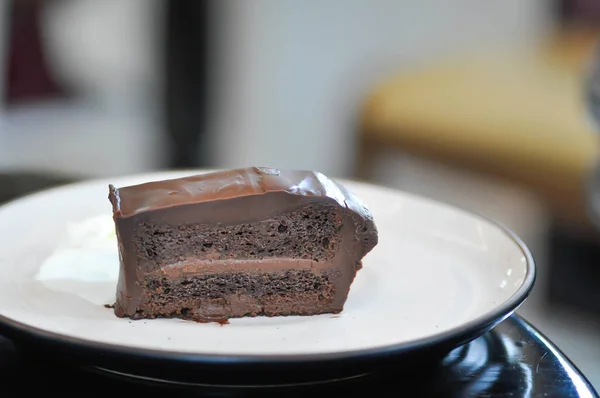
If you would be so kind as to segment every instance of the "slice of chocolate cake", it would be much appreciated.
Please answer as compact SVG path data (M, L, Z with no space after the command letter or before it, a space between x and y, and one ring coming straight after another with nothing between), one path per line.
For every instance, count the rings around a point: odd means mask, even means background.
M204 322L214 321L223 322L230 318L264 315L268 316L311 315L341 312L362 259L377 243L378 235L370 212L352 193L320 173L305 171L283 171L265 168L248 168L203 174L191 177L155 182L121 188L109 187L109 198L112 203L120 256L120 272L114 309L117 316L136 319L176 317Z

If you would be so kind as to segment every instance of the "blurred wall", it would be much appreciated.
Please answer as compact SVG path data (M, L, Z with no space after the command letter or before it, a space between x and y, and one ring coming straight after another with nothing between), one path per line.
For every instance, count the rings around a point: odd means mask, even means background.
M0 116L3 133L0 137L0 169L41 170L87 176L102 176L143 172L161 167L164 142L160 124L161 103L160 98L161 61L159 52L162 38L161 0L63 0L47 2L40 23L45 50L49 65L56 79L72 95L68 98L37 101L4 109ZM9 2L0 1L3 6Z
M413 66L458 52L524 44L538 39L550 26L552 2L544 0L507 0L499 2L483 2L476 0L431 0L416 2L405 0L330 0L322 2L295 0L212 1L211 103L209 129L213 165L221 167L261 164L281 167L318 169L336 176L348 175L354 160L354 139L356 115L365 92L383 76L400 68ZM48 46L51 66L63 84L79 95L75 101L39 104L14 110L0 119L9 131L0 137L0 167L41 168L94 175L133 173L161 167L162 127L157 117L162 110L159 100L161 72L159 64L162 33L160 0L64 0L51 2L43 21L44 39Z
M63 0L48 3L42 25L47 51L54 73L64 85L77 92L102 99L106 103L121 103L124 99L141 98L156 94L160 69L159 50L162 38L162 0Z
M256 164L296 168L311 168L339 176L348 175L353 163L355 122L356 112L366 91L381 77L399 68L411 66L453 53L502 46L521 45L538 39L550 27L552 2L544 0L509 0L493 2L483 2L476 0L431 0L418 2L405 0L330 0L322 2L286 0L216 1L215 22L218 54L213 78L215 99L212 124L215 141L214 161L220 166Z

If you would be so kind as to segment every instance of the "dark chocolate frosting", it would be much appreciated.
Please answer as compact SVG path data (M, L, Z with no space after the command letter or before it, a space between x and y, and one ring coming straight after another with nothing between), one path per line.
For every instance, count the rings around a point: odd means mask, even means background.
M308 171L288 171L262 167L250 167L248 168L214 172L176 179L151 182L117 189L111 185L110 190L111 202L116 216L127 217L143 212L181 205L228 199L254 195L260 195L272 192L282 192L302 196L315 196L328 197L355 212L366 220L372 219L372 215L362 202L344 187L330 179L320 172Z

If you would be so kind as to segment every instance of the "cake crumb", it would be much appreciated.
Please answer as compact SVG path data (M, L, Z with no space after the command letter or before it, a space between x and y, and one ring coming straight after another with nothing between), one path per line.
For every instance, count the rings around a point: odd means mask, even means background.
M114 304L104 304L104 307L110 309L114 309Z

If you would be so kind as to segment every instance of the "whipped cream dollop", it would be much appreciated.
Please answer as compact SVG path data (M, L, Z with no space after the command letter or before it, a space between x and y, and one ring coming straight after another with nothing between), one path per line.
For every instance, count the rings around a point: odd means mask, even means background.
M89 218L80 222L67 224L65 237L59 241L54 251L42 264L36 278L43 281L58 280L74 280L90 282L117 282L119 272L119 260L114 222L110 215L102 215Z

